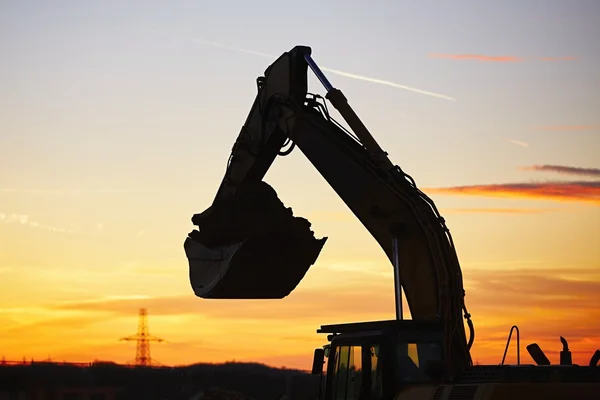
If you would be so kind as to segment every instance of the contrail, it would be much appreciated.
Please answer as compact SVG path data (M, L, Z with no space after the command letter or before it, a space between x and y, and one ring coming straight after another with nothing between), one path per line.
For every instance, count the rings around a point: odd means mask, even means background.
M319 67L324 71L328 72L353 79L360 80L372 83L380 84L392 87L406 90L418 93L435 97L452 101L456 101L456 99L442 94L427 91L402 85L392 82L364 76L341 71L333 69L326 67Z
M186 40L188 40L195 43L207 45L237 52L249 54L272 59L278 57L273 55L265 53L234 47L223 44L217 42L200 39L195 39L191 38Z
M348 78L387 86L414 92L451 101L456 101L456 99L446 95L419 89L403 85L393 82L365 76L342 71L326 67L321 67L320 65L321 70L334 74ZM201 39L187 38L190 42L226 49L231 51L253 55L271 59L276 59L278 56L266 53L235 47L212 41ZM162 34L162 32L156 32Z
M514 139L510 139L510 137L507 141L513 144L523 147L529 147L529 144L525 142Z

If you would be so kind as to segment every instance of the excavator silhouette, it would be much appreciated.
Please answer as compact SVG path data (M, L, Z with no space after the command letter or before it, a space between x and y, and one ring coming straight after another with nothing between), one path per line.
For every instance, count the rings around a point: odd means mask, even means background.
M600 352L596 352L588 366L574 366L564 337L560 365L552 365L536 343L526 347L537 365L521 365L507 365L474 366L470 354L474 336L473 323L466 307L461 270L450 232L431 199L418 189L414 180L399 167L392 163L354 111L341 91L333 87L311 57L311 47L297 46L279 57L257 80L258 93L245 123L233 147L224 178L210 207L191 219L198 228L189 233L183 245L189 262L190 283L196 295L206 299L281 299L293 291L316 260L328 238L316 239L308 221L294 215L278 198L276 193L263 179L276 157L288 155L295 146L304 154L380 245L393 265L396 301L396 319L322 326L317 332L328 334L329 344L314 351L313 373L322 375L325 356L328 360L324 389L319 392L320 399L461 399L600 399L600 370L597 366ZM308 70L309 66L326 89L326 98L308 92ZM326 100L334 106L350 128L346 129L330 116ZM413 320L407 320L402 317L401 288L403 288Z

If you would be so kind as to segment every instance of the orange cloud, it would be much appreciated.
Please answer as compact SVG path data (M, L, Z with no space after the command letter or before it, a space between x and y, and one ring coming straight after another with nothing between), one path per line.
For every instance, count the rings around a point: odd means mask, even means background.
M469 288L469 303L474 303L478 309L484 309L489 313L507 310L509 304L517 305L528 312L537 309L547 310L550 314L563 312L576 309L581 311L587 310L599 313L598 302L600 295L600 273L593 274L588 270L569 269L544 271L528 269L499 271L469 270L464 273ZM589 325L585 327L600 335L600 326ZM502 296L503 302L497 302L497 295Z
M557 125L555 126L542 126L535 128L535 130L544 131L575 131L588 130L592 130L596 128L596 126L592 125Z
M555 61L573 61L581 59L579 57L569 56L564 56L562 57L539 57L539 60L544 61L552 62Z
M491 197L518 198L538 199L558 201L579 202L591 203L600 205L600 182L580 181L573 181L569 182L516 183L461 186L441 188L434 188L424 189L425 192L450 195L461 195Z
M429 56L433 58L440 58L456 60L472 60L484 62L520 62L524 60L520 57L512 56L492 56L476 54L442 54L434 53Z
M152 311L152 315L196 315L201 314L206 317L222 319L284 320L292 315L295 320L312 319L317 315L325 319L337 319L342 315L352 315L356 318L376 319L386 314L385 309L383 313L364 299L378 303L387 301L388 296L381 294L386 291L379 287L355 287L349 286L343 292L320 289L299 289L286 298L275 302L271 300L246 300L242 302L237 300L206 300L198 298L193 295L184 295L143 299L125 299L72 302L48 306L53 309L85 312L92 311L110 312L118 315L130 317L138 308L145 307ZM202 309L198 307L200 301L203 305Z
M556 172L561 174L600 177L600 168L585 168L565 166L555 165L535 165L531 166L518 168L521 170L528 171L539 171Z

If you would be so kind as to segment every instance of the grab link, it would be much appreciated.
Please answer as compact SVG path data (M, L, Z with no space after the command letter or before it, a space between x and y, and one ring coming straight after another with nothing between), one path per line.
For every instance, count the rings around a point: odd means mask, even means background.
M519 329L517 325L513 325L510 330L509 333L504 353L502 360L501 365L504 365L505 360L507 352L511 339L513 331L514 330L516 330L517 348L517 365L520 365L520 334Z

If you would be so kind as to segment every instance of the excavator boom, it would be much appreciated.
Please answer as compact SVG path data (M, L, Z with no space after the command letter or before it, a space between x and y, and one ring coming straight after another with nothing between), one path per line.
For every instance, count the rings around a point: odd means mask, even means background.
M281 149L288 144L298 147L376 240L391 261L400 264L400 278L413 319L442 321L444 325L445 358L452 373L457 373L472 365L469 349L473 338L472 325L464 303L464 292L461 271L450 233L432 201L418 189L413 179L392 163L351 108L343 94L329 83L312 59L310 47L298 46L277 59L258 81L258 92L249 115L234 145L223 181L212 204L205 212L193 216L192 222L199 227L190 233L184 244L190 267L190 280L196 294L204 298L283 298L295 289L308 269L316 260L326 240L315 238L307 220L297 217L278 200L275 191L261 180L277 156L287 154ZM312 68L327 90L327 98L340 113L352 130L346 130L330 116L324 98L308 93L307 76L308 67ZM471 338L467 341L463 319L463 312L471 330Z

